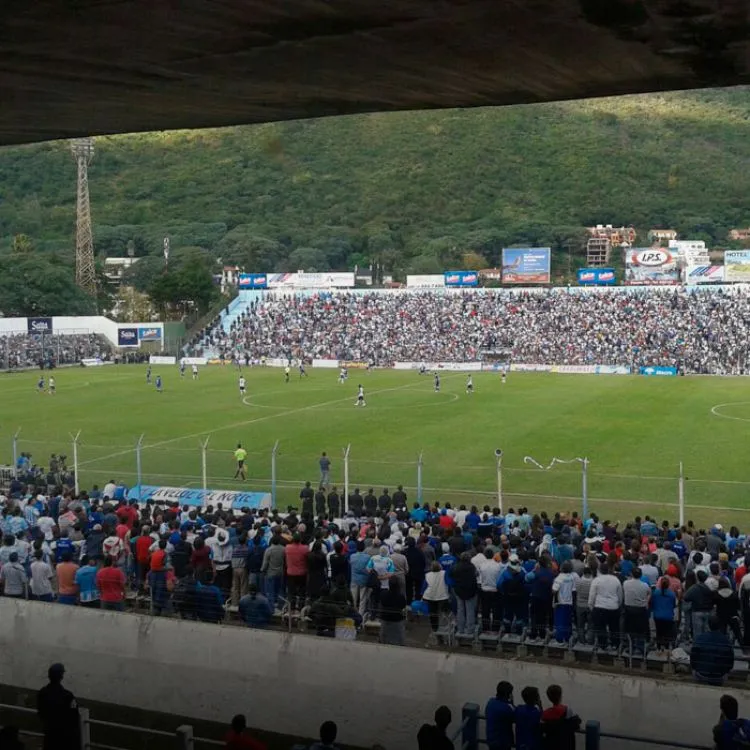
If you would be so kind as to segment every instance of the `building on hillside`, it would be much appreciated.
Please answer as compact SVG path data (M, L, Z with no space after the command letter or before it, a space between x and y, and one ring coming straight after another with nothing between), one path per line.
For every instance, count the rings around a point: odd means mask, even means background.
M729 231L728 236L729 241L743 241L750 240L750 228L737 228Z
M648 240L653 243L667 242L676 240L678 235L677 231L672 229L651 229L647 235Z
M239 276L242 270L239 266L224 266L222 269L220 284L222 294L237 288L239 283Z
M586 229L593 239L607 239L613 247L625 247L632 246L636 237L636 231L632 226L628 227L623 226L619 227L615 227L611 224L598 224Z
M489 281L502 281L502 270L498 268L487 268L479 271L479 275L481 279Z
M586 265L590 268L600 268L605 267L609 264L610 254L612 244L607 237L590 237L587 242L586 253Z
M104 274L111 283L118 285L122 284L122 279L124 272L140 259L136 257L112 257L104 259Z

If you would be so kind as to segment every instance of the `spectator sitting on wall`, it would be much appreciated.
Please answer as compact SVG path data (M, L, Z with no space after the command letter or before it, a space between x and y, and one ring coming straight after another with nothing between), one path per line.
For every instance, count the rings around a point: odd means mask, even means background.
M319 732L320 737L320 741L310 746L309 750L338 750L337 746L334 743L337 736L337 726L335 722L331 721L326 721L321 724Z
M567 706L562 703L562 688L558 685L550 685L546 692L552 706L542 712L542 747L546 750L575 750L576 742L576 730L580 727L581 719Z
M698 635L694 641L690 654L690 665L696 679L700 682L716 685L721 685L727 675L732 669L734 665L734 653L733 648L726 634L721 631L721 624L717 616L711 616L709 620L709 631Z
M258 587L254 584L250 584L248 588L248 593L239 600L239 614L249 627L264 628L269 624L272 614L272 610L268 599L263 595L258 592Z
M225 750L266 750L266 745L250 736L246 728L246 717L240 714L233 717L229 731L226 736L225 741Z
M49 683L40 690L37 696L37 711L43 728L44 738L44 750L79 750L81 745L79 716L77 703L73 694L62 686L62 682L65 672L64 665L57 663L50 666L48 672Z
M424 724L419 730L417 736L419 750L454 750L454 746L451 740L446 736L446 731L452 720L452 715L450 709L446 706L440 706L435 712L434 717L435 725Z

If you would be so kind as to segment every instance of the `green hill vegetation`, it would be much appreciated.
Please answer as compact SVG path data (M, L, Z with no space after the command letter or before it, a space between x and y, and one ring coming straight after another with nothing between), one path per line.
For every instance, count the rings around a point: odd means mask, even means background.
M750 225L750 211L745 198L750 188L750 88L736 88L510 107L363 115L213 130L151 133L97 138L90 179L96 250L103 256L126 256L129 244L137 255L160 254L164 235L169 235L176 260L183 254L239 263L249 271L344 270L378 261L389 273L430 272L471 264L497 264L502 246L531 244L553 247L557 274L580 265L585 226L598 223L636 225L642 243L649 227L675 227L683 237L705 239L713 246L725 245L728 228ZM75 222L75 167L66 142L51 143L0 150L0 265L10 273L18 255L48 253L55 263L70 266Z

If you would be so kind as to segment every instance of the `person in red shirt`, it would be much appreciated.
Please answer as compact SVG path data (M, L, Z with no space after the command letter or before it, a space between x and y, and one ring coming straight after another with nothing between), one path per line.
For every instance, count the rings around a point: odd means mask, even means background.
M267 750L267 746L263 743L251 737L246 730L246 720L244 715L235 715L232 720L230 729L225 738L225 750Z
M129 531L130 530L127 524L121 522L116 526L115 531L116 535L124 542Z
M439 519L439 525L441 528L451 530L454 526L454 521L452 517L447 514L447 510L443 509L441 512Z
M304 604L308 570L307 562L309 550L306 545L301 544L301 537L299 533L295 533L291 544L285 547L285 556L288 593L290 602L293 610L300 609Z
M131 501L130 504L124 503L116 510L116 514L121 523L125 523L130 530L135 522L138 518L138 513L136 501Z
M163 572L166 567L166 560L167 556L166 549L167 544L166 540L163 539L159 541L159 548L151 555L150 568L152 572Z
M104 566L96 573L96 584L100 594L101 607L102 609L123 611L124 607L124 600L126 580L125 576L121 569L113 565L112 559L108 557L104 561Z
M193 543L193 551L191 555L190 564L194 571L196 578L199 579L203 572L211 569L210 549L205 543L204 537L198 536Z
M144 526L140 536L136 539L135 546L135 553L137 568L137 574L138 588L142 589L149 567L149 550L154 541L149 534L149 527Z

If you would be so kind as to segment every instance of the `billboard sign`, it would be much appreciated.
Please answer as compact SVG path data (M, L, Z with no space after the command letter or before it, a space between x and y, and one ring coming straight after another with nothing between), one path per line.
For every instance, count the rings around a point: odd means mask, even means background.
M614 268L585 268L577 270L577 280L579 285L586 286L614 285L616 280Z
M551 252L550 248L504 248L502 252L502 279L503 283L526 284L550 284Z
M159 327L138 327L138 339L141 341L157 341L161 340L162 334L162 329Z
M53 331L53 319L50 317L34 317L30 318L27 318L27 332L30 334L51 334Z
M240 273L238 280L238 287L241 289L264 289L268 288L268 275L264 273Z
M446 287L475 287L478 285L479 277L479 273L476 271L452 271L444 273L444 282Z
M406 284L407 288L441 288L445 286L445 274L418 274L416 275L407 275L406 280Z
M351 288L355 286L355 272L342 272L312 273L298 272L296 273L287 273L267 274L267 288L329 289L334 288Z
M139 347L138 332L138 328L118 328L118 347Z
M728 282L750 282L750 250L733 251L727 250L724 255L725 271L725 280Z
M220 502L226 509L239 510L244 507L254 509L271 508L271 493L196 489L176 487L144 485L137 485L128 490L128 499L143 502L150 500L155 503L177 503L194 507L216 506Z
M675 255L671 252L662 248L655 247L651 248L635 248L626 252L626 260L625 285L676 285L680 283L680 273Z
M647 376L677 376L677 368L665 366L643 366L639 368L639 374Z
M700 284L719 283L724 283L725 274L724 276L725 267L714 265L693 265L685 267L685 284L691 286Z

